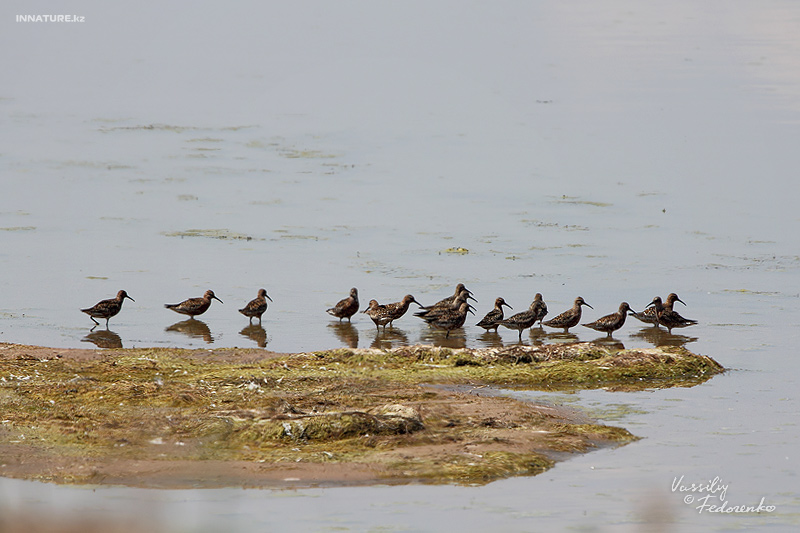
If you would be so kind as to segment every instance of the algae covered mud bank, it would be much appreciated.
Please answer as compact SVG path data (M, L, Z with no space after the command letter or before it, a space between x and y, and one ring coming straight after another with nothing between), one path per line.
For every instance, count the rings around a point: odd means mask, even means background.
M199 350L163 349L66 350L9 344L0 344L1 476L67 483L112 484L157 487L280 487L413 482L480 484L506 477L541 473L562 459L603 446L624 444L637 438L624 429L600 424L576 412L519 401L502 395L500 389L650 388L692 386L724 370L715 360L680 349L615 351L588 343L534 347L518 346L503 349L459 350L417 346L388 350L338 350L291 354L239 349Z

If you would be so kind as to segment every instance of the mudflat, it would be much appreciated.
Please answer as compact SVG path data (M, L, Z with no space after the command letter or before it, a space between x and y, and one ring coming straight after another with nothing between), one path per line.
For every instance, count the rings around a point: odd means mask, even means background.
M650 388L695 385L724 370L715 360L679 348L618 351L590 343L457 350L427 346L409 346L390 350L344 349L285 354L258 349L61 349L0 343L0 476L64 483L108 484L165 488L208 487L296 487L407 483L411 482L479 484L511 476L539 474L565 458L605 446L617 446L637 439L625 429L599 424L577 411L516 400L502 394L503 389Z

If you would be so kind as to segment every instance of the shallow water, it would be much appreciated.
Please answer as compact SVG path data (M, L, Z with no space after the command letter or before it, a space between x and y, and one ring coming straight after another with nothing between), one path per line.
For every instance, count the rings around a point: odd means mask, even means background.
M770 526L777 531L800 522L797 480L798 413L795 311L800 295L800 241L796 208L800 97L800 8L788 1L652 5L613 1L560 3L507 2L465 7L458 3L242 5L169 8L145 1L134 12L92 1L75 5L86 23L15 23L13 15L30 12L25 3L6 3L0 36L0 57L8 75L0 91L0 244L0 340L63 347L109 346L258 347L279 351L446 342L410 314L380 335L364 314L342 326L323 312L356 285L362 300L396 301L409 292L425 305L448 295L460 280L478 297L476 323L501 295L519 312L541 291L553 317L581 294L590 304L585 322L614 311L623 299L638 311L656 295L676 291L688 305L677 310L701 323L664 339L633 319L613 337L629 349L672 341L715 358L732 371L695 388L633 393L587 391L571 394L513 393L522 397L574 405L645 438L637 443L572 459L537 477L502 481L485 487L398 487L265 491L139 491L128 489L79 489L2 481L5 502L33 507L68 500L62 510L157 506L170 529L201 530L223 523L242 529L300 521L308 528L428 530L446 526L638 531L644 522L666 521L664 528L727 530ZM776 512L735 516L699 514L669 487L681 475L695 483L721 476L731 504L773 503ZM78 311L121 290L132 296L106 332ZM201 295L209 287L221 298L191 327L162 305ZM502 329L496 337L470 326L446 343L474 347L516 343L517 332ZM236 313L262 286L274 300L258 328ZM525 343L564 340L535 331L522 337ZM578 340L596 340L603 335L579 326L572 331Z

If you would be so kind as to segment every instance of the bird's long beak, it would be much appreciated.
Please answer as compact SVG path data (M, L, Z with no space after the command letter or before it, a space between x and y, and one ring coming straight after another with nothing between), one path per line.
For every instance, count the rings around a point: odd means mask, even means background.
M655 299L649 303L645 308L648 308L655 305Z
M269 295L268 294L264 295L266 296L266 298L272 302L273 301Z
M680 301L680 298L678 298L675 300L681 303L685 306L686 306L685 301L684 303L681 299Z
M135 302L135 300L131 297L127 295L124 297L127 298Z
M583 305L585 305L591 308L592 309L594 308L589 304L585 302L584 303Z
M215 299L221 303L223 303L222 300L221 300L215 296L211 297L214 299Z
M513 310L513 307L508 304L505 302L504 301L501 305L501 306L504 305L508 307L508 308Z

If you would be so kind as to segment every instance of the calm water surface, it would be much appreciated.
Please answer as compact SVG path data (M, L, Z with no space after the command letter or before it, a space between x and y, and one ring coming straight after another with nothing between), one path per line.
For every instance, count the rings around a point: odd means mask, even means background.
M799 525L797 307L800 290L800 242L797 211L800 127L800 7L789 1L702 3L678 1L660 6L620 2L503 2L477 6L452 2L255 4L218 5L138 3L135 11L96 2L77 2L69 12L87 17L84 23L16 23L14 15L32 12L29 3L7 2L1 9L0 56L5 74L0 93L0 265L0 341L66 347L263 347L280 352L446 342L410 314L382 335L363 314L342 326L323 312L356 285L362 300L396 301L409 292L426 305L448 295L461 280L477 295L478 320L501 295L519 312L541 291L553 316L581 295L594 306L583 314L588 321L615 310L624 299L636 310L673 290L689 305L678 310L701 324L658 338L633 319L614 336L626 349L672 342L715 358L732 371L691 389L636 392L508 393L521 398L573 406L645 438L627 447L576 457L535 478L505 480L485 487L371 487L288 491L83 489L0 479L3 506L104 516L146 507L164 529L190 531L227 529L396 530L571 530L589 531L790 529ZM683 475L686 484L722 479L730 505L775 505L773 513L730 515L698 513L671 484ZM78 311L121 290L132 296L106 332ZM221 298L191 327L162 305L201 295L209 287ZM508 329L494 336L469 326L446 345L476 347L514 344L518 335ZM262 286L274 300L258 328L236 313ZM524 333L523 343L558 342L556 337ZM595 341L597 332L575 327L576 340Z

